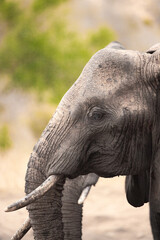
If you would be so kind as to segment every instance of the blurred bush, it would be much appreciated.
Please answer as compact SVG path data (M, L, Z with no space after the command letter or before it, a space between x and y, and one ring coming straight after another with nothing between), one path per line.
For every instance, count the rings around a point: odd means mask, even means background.
M9 134L9 128L7 124L3 124L5 125L0 126L0 151L2 152L7 150L12 146L12 142Z
M97 32L88 34L84 40L78 34L68 30L66 22L62 20L62 18L57 19L54 15L55 11L58 11L58 4L65 0L35 0L31 6L29 11L19 7L18 3L10 3L10 6L8 1L3 0L0 9L0 14L7 23L11 23L14 18L15 25L8 28L4 38L0 50L0 69L1 73L8 74L10 77L12 85L36 91L40 97L47 96L47 100L56 103L58 103L66 91L78 77L84 66L91 56L94 53L101 48L105 47L110 41L115 40L116 36L114 32L110 29L105 27L101 28ZM53 10L53 15L52 20L48 19L45 19L46 9ZM44 19L49 22L45 28L41 27ZM35 9L41 9L41 11L35 11ZM4 8L6 12L2 12Z
M115 38L115 33L109 28L107 28L105 26L101 27L97 32L91 34L90 38L90 42L91 46L95 46L93 47L99 49L104 47L109 43L114 40L115 40L116 36Z
M149 18L147 18L147 17L143 19L143 23L147 26L149 27L153 26L153 19Z
M5 20L7 24L8 24L12 25L16 23L18 19L21 12L16 3L7 1L5 0L1 0L0 3L0 19L1 21Z
M33 5L33 9L37 11L42 11L47 8L53 5L57 5L66 1L68 0L35 0Z
M1 115L4 111L4 107L0 102L0 113Z
M41 110L34 112L34 115L33 113L32 117L29 122L30 127L35 138L38 139L51 118L51 111Z

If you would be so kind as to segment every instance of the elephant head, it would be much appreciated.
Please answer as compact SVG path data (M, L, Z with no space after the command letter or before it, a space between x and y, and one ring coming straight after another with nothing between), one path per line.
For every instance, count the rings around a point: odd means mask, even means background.
M100 176L106 178L121 175L134 176L149 172L150 186L150 193L149 200L155 212L160 211L160 189L159 184L160 172L159 149L159 135L160 131L159 126L159 87L160 55L159 46L154 47L144 54L137 51L125 50L119 43L115 42L96 53L87 63L78 79L63 97L56 111L33 150L28 165L26 176L26 194L29 194L24 201L19 203L19 207L29 204L28 208L32 223L36 239L63 239L63 234L59 234L62 225L61 202L63 185L66 177L71 179L83 174L95 173ZM46 191L43 187L35 190L32 196L31 192L41 184L46 185ZM17 208L13 205L8 208L8 211ZM34 203L30 203L40 197L40 195L44 195Z

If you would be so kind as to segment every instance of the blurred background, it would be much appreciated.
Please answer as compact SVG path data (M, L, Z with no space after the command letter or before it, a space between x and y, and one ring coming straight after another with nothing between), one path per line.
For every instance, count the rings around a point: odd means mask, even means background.
M4 213L3 210L8 204L24 195L24 179L28 160L33 147L54 111L62 96L78 77L86 63L95 52L114 40L120 41L126 48L145 52L151 46L160 40L160 1L156 0L62 0L0 0L0 239L8 240L28 215L24 209L14 213ZM124 193L124 177L110 179L101 179L97 185L91 192L84 208L83 240L95 240L102 239L115 240L120 239L132 240L139 239L148 240L152 239L150 230L149 221L148 204L140 209L134 209L127 203ZM31 231L24 239L33 239Z

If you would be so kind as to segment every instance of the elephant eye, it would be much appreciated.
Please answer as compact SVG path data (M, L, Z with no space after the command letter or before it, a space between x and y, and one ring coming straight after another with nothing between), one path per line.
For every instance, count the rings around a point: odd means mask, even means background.
M95 121L99 121L103 119L105 115L105 113L102 109L95 107L97 108L92 109L89 113L89 117L90 119Z
M92 115L92 119L97 120L101 120L103 117L103 113L98 112L94 112Z

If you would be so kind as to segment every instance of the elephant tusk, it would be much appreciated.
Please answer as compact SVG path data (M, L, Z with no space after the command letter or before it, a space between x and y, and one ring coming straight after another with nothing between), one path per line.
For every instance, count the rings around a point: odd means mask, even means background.
M14 235L11 239L12 240L18 240L22 239L24 235L28 232L31 227L31 225L29 217L28 217L21 227Z
M83 204L88 195L91 188L91 186L88 186L84 188L78 200L78 204Z
M5 210L5 212L9 212L14 211L26 206L35 201L41 197L57 182L60 178L60 176L51 175L38 187L30 193L23 198L7 207Z

